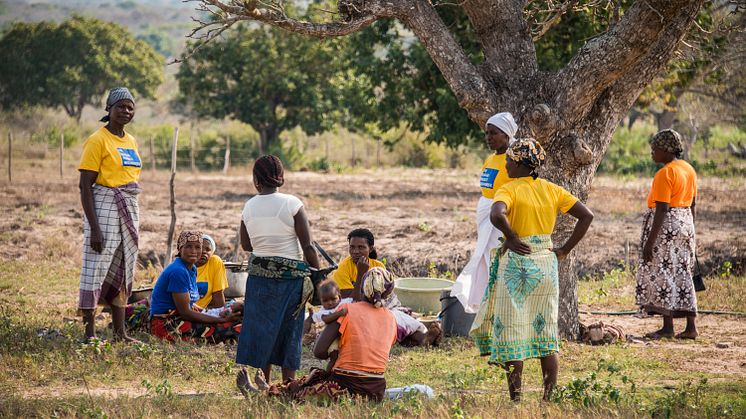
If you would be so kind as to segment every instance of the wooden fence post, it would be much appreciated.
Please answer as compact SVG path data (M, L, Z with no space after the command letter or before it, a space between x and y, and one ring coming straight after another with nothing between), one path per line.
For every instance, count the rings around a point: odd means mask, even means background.
M196 173L195 154L195 141L193 133L194 129L194 125L193 121L190 125L190 132L189 136L190 140L190 157L191 169L192 173Z
M168 234L167 249L162 262L162 266L167 266L166 260L167 261L171 252L174 232L176 222L175 203L175 198L174 183L176 171L177 148L179 128L175 126L172 143L171 164L171 175L169 184L170 188L170 202L171 220Z
M59 159L59 169L60 179L64 178L63 177L63 164L64 144L64 133L62 133L60 138Z
M156 170L156 157L154 151L154 140L152 136L149 139L149 147L151 163L151 170L154 174Z
M227 176L228 170L230 167L230 138L229 136L226 140L226 149L225 153L224 162L223 174Z
M9 183L12 183L12 142L13 138L12 133L11 131L8 131L8 177Z

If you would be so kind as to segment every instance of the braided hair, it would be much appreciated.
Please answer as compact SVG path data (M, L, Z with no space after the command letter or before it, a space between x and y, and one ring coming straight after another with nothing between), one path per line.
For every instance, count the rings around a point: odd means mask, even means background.
M282 163L280 159L273 155L264 155L255 161L253 169L253 176L255 181L260 185L270 188L278 188L284 184L284 171Z
M374 238L373 234L370 230L363 228L359 228L361 229L356 229L350 232L347 236L348 242L354 237L367 239L366 240L371 249L369 256L370 259L377 259L378 257L377 253L374 247Z

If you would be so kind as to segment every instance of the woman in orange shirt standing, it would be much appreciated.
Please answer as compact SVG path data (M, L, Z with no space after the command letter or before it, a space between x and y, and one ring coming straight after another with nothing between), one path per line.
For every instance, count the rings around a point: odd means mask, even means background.
M659 314L663 316L663 328L645 335L652 339L674 336L673 318L687 317L686 329L674 337L684 339L695 339L698 334L696 327L697 301L692 279L695 262L695 231L694 224L697 189L696 173L692 166L680 158L683 152L683 144L680 134L669 129L658 132L650 141L652 158L655 162L665 164L656 174L647 200L648 208L644 216L640 246L641 256L637 273L636 301L639 306L649 314Z

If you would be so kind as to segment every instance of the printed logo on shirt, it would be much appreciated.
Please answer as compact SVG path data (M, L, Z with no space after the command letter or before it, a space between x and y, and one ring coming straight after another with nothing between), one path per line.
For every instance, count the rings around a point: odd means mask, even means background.
M124 166L137 167L141 167L141 161L139 156L136 151L137 150L131 149L121 148L117 148L122 160L122 165Z
M483 188L492 189L494 185L494 182L499 172L499 169L489 168L485 168L482 173L480 177L480 187Z
M198 292L200 297L204 297L207 293L209 286L210 285L206 282L197 282L197 286Z

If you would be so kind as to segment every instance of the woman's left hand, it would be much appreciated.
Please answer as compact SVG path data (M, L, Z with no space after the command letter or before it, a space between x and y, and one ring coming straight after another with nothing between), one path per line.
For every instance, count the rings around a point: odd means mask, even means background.
M566 258L569 252L562 247L558 247L560 248L553 248L552 250L555 254L558 260L562 260Z

